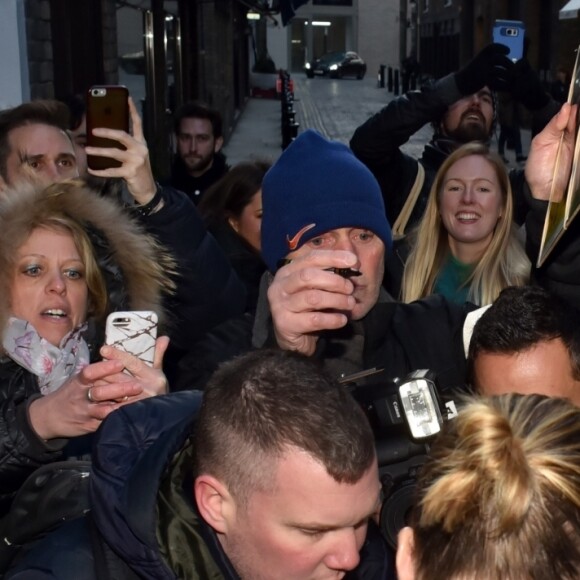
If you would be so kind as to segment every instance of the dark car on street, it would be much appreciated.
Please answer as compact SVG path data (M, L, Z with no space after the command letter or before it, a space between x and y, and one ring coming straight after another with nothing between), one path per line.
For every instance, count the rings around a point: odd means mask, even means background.
M366 64L357 53L350 51L344 52L336 52L328 53L313 61L305 65L305 71L308 78L312 78L315 76L328 76L332 78L342 78L347 76L351 76L359 79L363 79L366 73Z

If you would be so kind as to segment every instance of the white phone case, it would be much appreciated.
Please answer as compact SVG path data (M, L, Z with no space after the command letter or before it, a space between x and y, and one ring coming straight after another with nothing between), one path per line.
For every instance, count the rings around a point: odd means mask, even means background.
M137 357L148 364L153 365L158 318L156 313L152 311L122 311L109 314L106 323L105 343Z

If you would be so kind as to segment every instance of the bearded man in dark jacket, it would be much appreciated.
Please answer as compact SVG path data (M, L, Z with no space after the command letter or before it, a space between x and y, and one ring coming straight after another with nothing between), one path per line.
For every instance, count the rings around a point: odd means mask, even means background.
M380 505L380 488L373 434L364 413L348 392L305 357L276 350L260 350L224 364L208 384L202 404L199 392L188 392L159 397L153 405L136 404L113 415L99 432L93 462L90 517L67 524L29 549L5 579L50 578L83 580L168 579L194 580L204 578L290 580L308 580L343 577L354 580L388 580L394 578L393 563L373 519Z
M172 169L170 184L177 189L186 193L191 200L197 205L207 189L225 175L229 168L226 162L226 158L222 151L223 142L222 119L219 112L199 103L185 103L175 114L174 125L177 152Z

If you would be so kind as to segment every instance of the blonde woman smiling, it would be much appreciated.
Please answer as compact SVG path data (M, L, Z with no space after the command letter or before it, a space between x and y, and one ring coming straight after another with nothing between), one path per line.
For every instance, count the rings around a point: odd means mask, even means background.
M456 150L443 164L436 176L424 216L412 238L414 242L404 269L401 294L403 301L410 302L434 293L443 295L452 301L461 303L468 300L482 306L491 303L504 287L525 284L529 277L530 265L513 223L513 202L510 182L501 158L482 143L469 143Z

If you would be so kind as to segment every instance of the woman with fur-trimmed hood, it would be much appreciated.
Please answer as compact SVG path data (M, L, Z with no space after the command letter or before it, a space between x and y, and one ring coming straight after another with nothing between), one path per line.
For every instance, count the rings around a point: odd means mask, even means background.
M168 385L160 366L168 343L167 337L158 337L153 368L132 356L107 346L98 353L104 333L104 321L109 312L121 310L154 310L162 321L162 295L173 290L172 276L176 265L168 253L114 202L97 196L79 181L71 181L48 186L30 186L9 192L0 202L0 328L3 334L0 349L0 515L5 513L15 493L28 475L40 466L66 457L65 446L70 439L95 431L106 416L121 405L166 392Z

